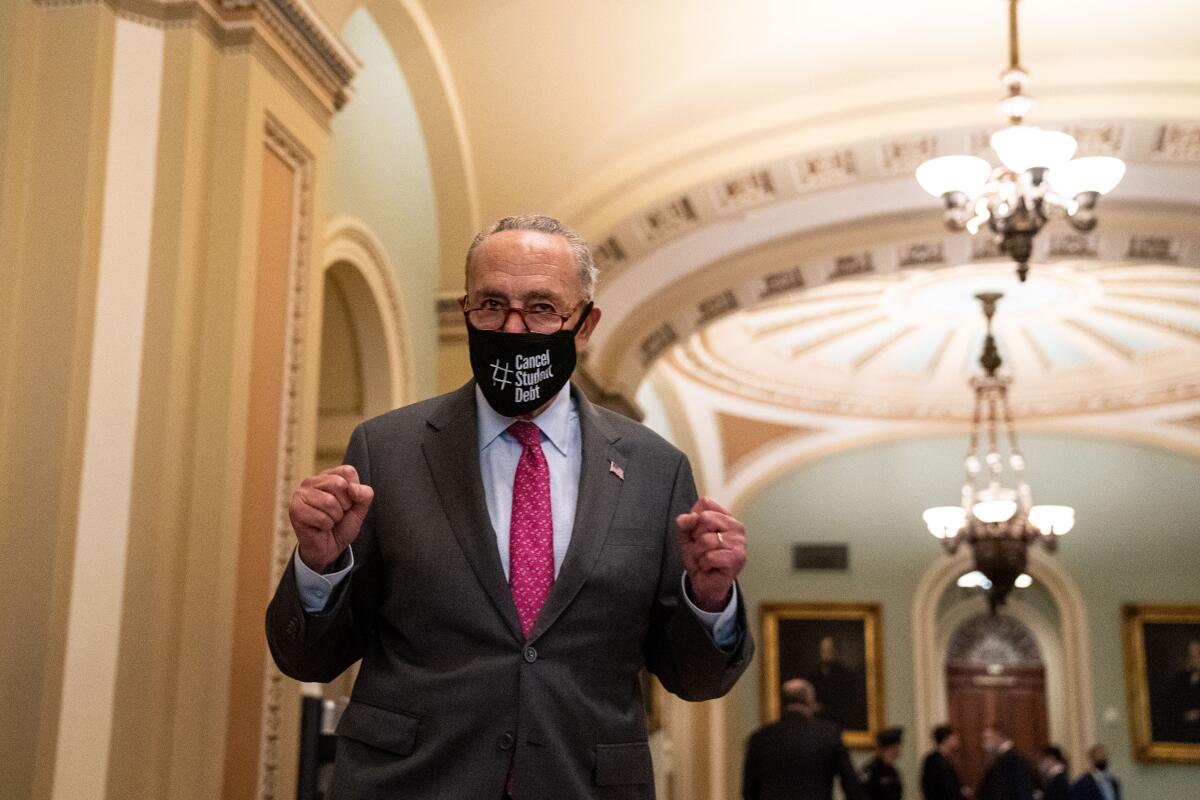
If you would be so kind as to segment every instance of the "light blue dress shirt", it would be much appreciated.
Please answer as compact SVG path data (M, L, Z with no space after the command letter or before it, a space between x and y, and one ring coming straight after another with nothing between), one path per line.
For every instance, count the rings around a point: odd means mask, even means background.
M556 578L564 560L573 530L582 460L582 443L577 404L571 396L568 383L541 414L531 420L541 430L543 451L550 471L554 561ZM486 401L476 386L476 404L481 473L487 507L505 576L509 576L509 546L513 482L523 447L506 429L516 420L498 414ZM309 614L322 611L333 591L354 565L352 546L343 558L345 566L335 572L322 575L312 570L298 557L292 559L302 605ZM722 648L732 646L736 639L737 588L735 584L730 601L722 612L706 612L694 605L686 593L686 572L681 578L684 601Z

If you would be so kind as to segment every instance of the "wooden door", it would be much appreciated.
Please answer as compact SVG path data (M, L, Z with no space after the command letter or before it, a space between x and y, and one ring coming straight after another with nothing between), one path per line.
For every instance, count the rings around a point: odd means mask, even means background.
M1048 735L1044 669L1040 666L948 666L947 671L947 686L950 723L959 732L963 745L957 762L964 785L977 787L986 768L988 758L981 745L982 732L989 724L997 724L1012 736L1016 749L1035 764L1036 756L1047 743Z

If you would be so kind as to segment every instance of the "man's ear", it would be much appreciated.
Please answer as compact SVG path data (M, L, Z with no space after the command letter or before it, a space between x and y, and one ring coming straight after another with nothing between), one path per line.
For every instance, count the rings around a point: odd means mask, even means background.
M597 307L593 307L585 320L583 325L575 336L576 351L580 354L586 352L590 338L601 318L601 310Z

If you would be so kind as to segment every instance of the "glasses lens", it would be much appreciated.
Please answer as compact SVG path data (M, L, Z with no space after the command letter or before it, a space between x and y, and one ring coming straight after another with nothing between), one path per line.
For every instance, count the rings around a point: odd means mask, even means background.
M475 309L468 312L467 317L471 325L477 329L487 331L500 329L504 325L506 314L504 310L488 309Z
M526 315L526 323L530 332L542 334L550 334L558 332L562 328L563 320L557 314L551 313L531 313Z

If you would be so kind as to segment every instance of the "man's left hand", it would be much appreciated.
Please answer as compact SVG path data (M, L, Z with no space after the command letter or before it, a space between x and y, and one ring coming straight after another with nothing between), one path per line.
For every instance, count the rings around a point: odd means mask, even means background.
M734 582L746 563L745 528L730 512L709 498L699 498L688 513L677 516L678 534L683 563L691 586L692 601L703 611L720 612L725 608L730 598Z

